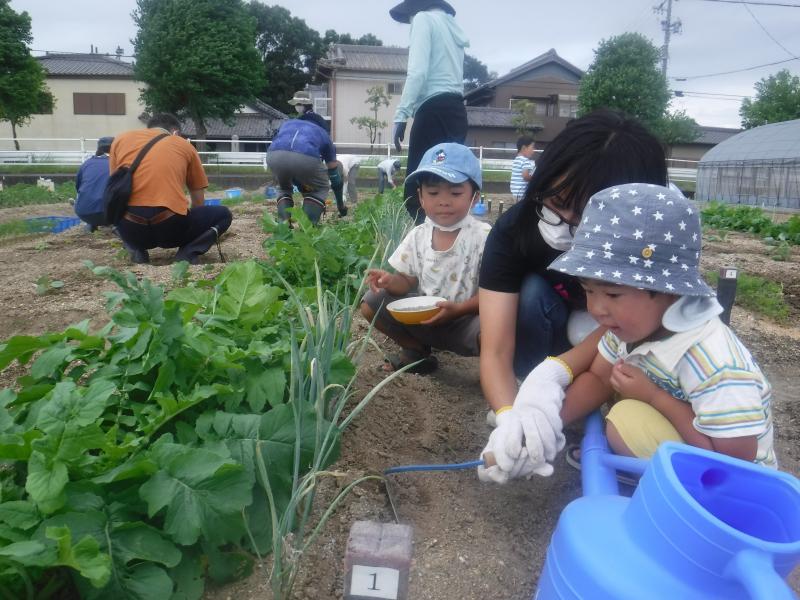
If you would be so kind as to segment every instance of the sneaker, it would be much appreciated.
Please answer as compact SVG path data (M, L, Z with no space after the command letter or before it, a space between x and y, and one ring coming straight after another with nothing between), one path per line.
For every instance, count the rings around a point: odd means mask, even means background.
M566 462L575 469L579 471L581 470L581 449L579 445L574 444L567 447L565 455ZM638 477L624 472L616 471L616 478L619 483L631 487L636 487L639 481Z

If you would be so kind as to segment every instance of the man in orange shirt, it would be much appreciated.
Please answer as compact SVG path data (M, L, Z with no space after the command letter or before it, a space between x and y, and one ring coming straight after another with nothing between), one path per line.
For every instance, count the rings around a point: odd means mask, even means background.
M154 248L178 248L175 261L187 260L190 264L198 264L200 255L206 252L230 226L232 219L231 211L225 206L204 206L204 190L209 184L198 153L190 143L180 136L181 123L173 114L154 114L147 124L147 129L129 131L116 136L110 150L109 165L111 173L120 166L132 164L140 150L152 139L161 134L171 134L154 144L133 175L132 191L127 211L116 227L134 263L149 263L148 250ZM189 190L191 207L185 195L185 189Z

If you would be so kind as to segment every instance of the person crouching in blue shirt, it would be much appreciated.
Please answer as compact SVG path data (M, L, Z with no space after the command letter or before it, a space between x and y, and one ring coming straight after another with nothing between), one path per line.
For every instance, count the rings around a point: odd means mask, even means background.
M77 216L86 223L92 233L99 226L107 225L104 214L103 199L105 187L110 175L108 154L114 137L102 137L98 140L96 153L82 164L76 176L76 183L77 197L74 207Z

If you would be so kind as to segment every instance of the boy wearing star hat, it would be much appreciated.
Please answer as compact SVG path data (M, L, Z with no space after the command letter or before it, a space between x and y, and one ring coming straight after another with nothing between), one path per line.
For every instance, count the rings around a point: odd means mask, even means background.
M617 454L649 458L661 442L673 440L719 452L776 469L777 463L772 442L771 386L745 346L717 316L723 311L699 270L701 231L699 217L686 198L664 187L647 184L628 184L600 191L589 200L571 248L548 268L578 277L586 293L589 313L607 330L589 367L572 381L571 357L549 358L534 369L522 385L512 408L520 418L506 420L522 426L494 432L486 451L493 451L498 466L479 471L480 478L501 482L518 473L551 474L553 457L564 445L561 423L581 418L615 396L617 400L606 417L608 443Z

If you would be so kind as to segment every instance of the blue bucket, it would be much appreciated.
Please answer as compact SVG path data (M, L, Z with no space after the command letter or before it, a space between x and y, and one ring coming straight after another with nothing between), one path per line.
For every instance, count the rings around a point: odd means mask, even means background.
M275 187L271 186L267 186L265 189L265 197L269 199L276 198L277 196L277 191Z
M47 216L43 217L35 217L26 219L30 232L46 232L59 233L64 231L81 223L81 219L77 217Z
M233 188L225 190L225 198L229 199L233 198L237 198L241 197L242 193L242 189L240 188Z
M221 199L219 198L206 198L204 202L204 205L209 206L217 206L221 204Z

